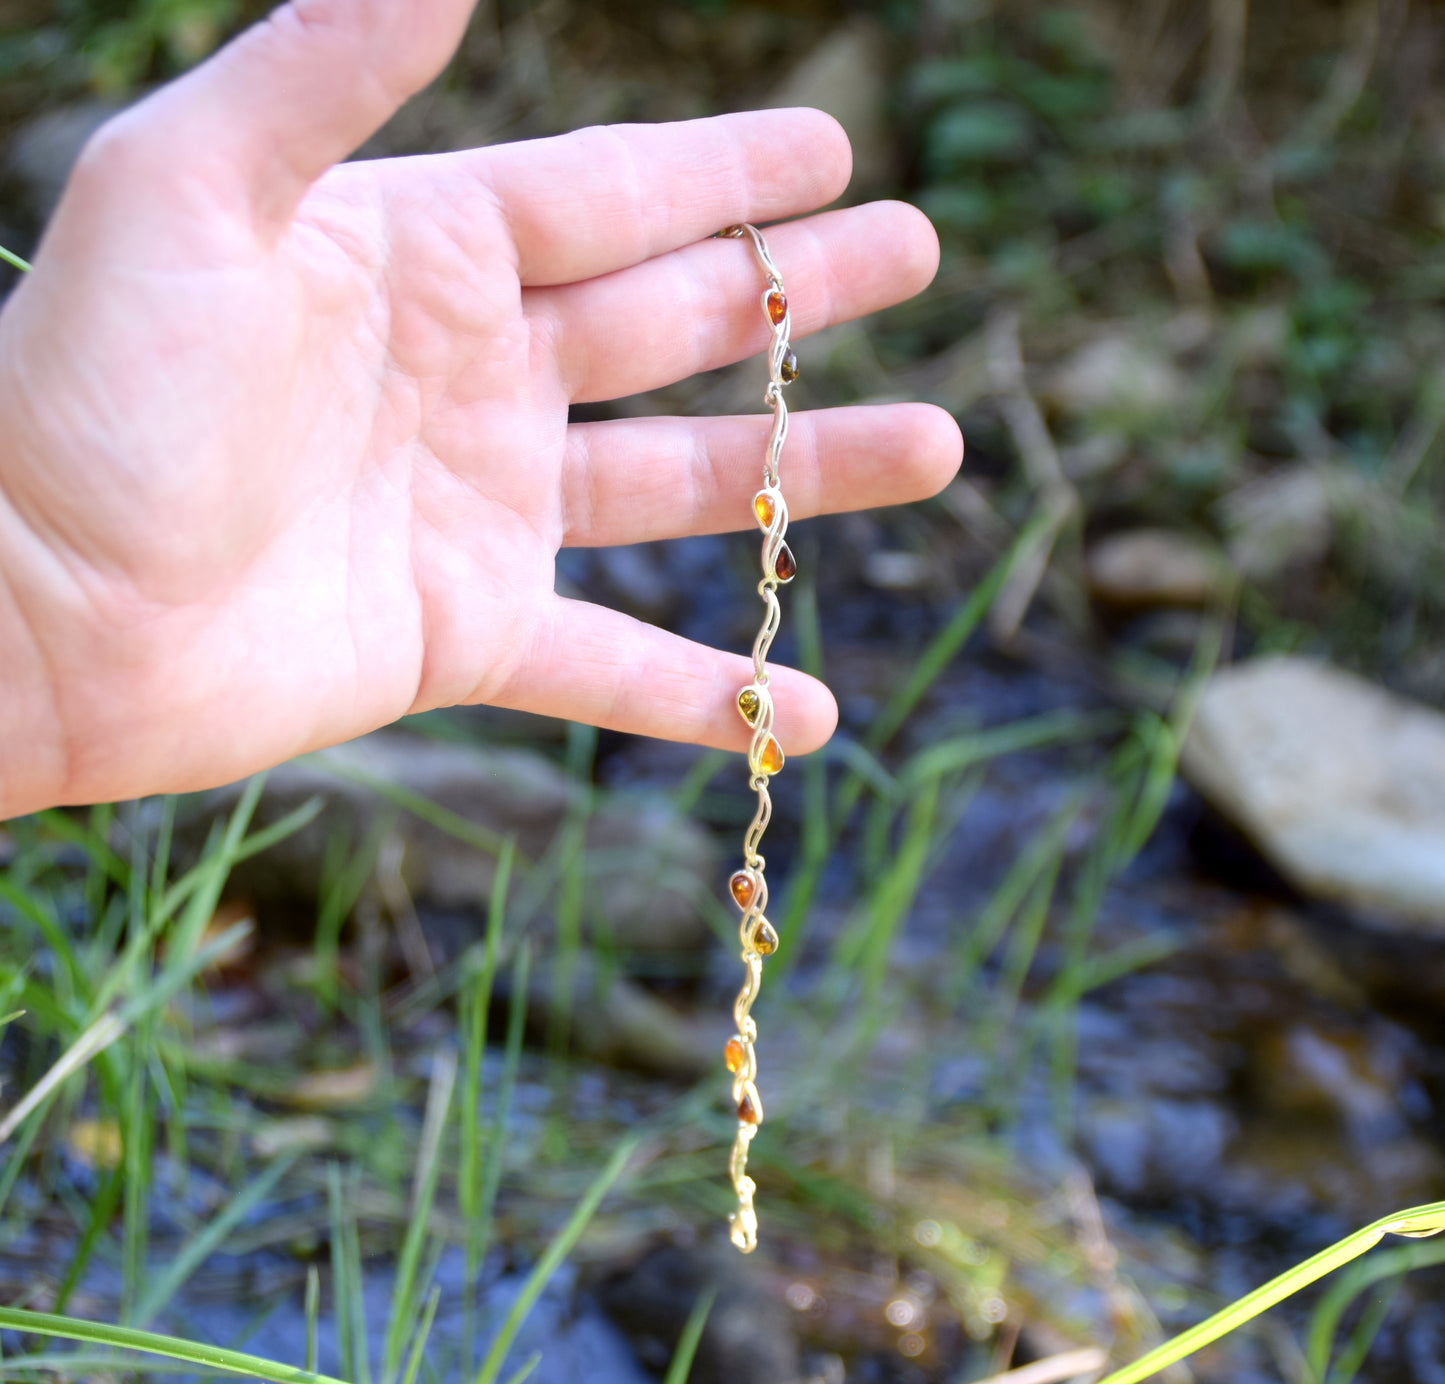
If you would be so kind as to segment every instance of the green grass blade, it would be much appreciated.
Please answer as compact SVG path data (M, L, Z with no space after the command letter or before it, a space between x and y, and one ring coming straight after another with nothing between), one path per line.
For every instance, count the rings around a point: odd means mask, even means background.
M664 1379L664 1384L687 1384L694 1358L717 1294L716 1286L710 1286L699 1294L684 1326Z
M400 1384L414 1384L421 1366L425 1346L430 1334L439 1304L441 1290L439 1285L432 1287L411 1346L405 1371Z
M435 1052L422 1131L419 1141L407 1230L398 1260L385 1345L383 1379L392 1382L400 1365L408 1327L419 1291L418 1270L440 1170L442 1142L449 1116L457 1069L456 1055L449 1047Z
M531 954L530 942L524 939L518 947L511 974L511 994L503 1066L496 1098L496 1108L492 1122L474 1235L479 1262L484 1259L490 1238L493 1212L503 1170L503 1156L520 1062L526 1024Z
M324 752L302 757L301 761L335 776L354 782L376 793L391 803L448 835L491 856L499 855L505 844L506 838L482 827L421 795L352 767L343 765ZM525 867L529 862L518 853L518 862Z
M306 1360L305 1369L309 1372L315 1372L318 1358L319 1344L320 1278L318 1267L314 1264L308 1264L304 1303L304 1316L306 1327Z
M346 1384L340 1380L237 1351L142 1330L15 1308L0 1308L0 1329L98 1344L121 1349L144 1352L208 1368L270 1381L274 1384Z
M499 854L488 909L488 922L482 960L473 989L463 994L460 1008L463 1054L463 1087L459 1117L458 1203L467 1231L461 1358L463 1376L474 1366L475 1295L485 1249L487 1228L482 1222L481 1209L485 1190L481 1122L482 1072L493 985L502 941L515 840L509 837Z
M26 273L31 272L32 265L13 252L0 245L0 260L22 272Z
M475 1384L495 1384L501 1368L529 1312L588 1225L605 1196L620 1176L641 1140L634 1134L623 1140L532 1270L497 1333L475 1379Z
M535 1371L542 1361L543 1356L541 1351L535 1351L508 1379L507 1384L523 1384Z
M340 1166L333 1162L327 1166L334 1330L340 1369L347 1379L356 1379L353 1330L351 1320L351 1265L347 1252L349 1240L346 1230L346 1218Z
M1316 1380L1324 1381L1338 1325L1345 1311L1357 1296L1378 1282L1398 1276L1412 1269L1445 1263L1445 1242L1426 1245L1407 1245L1384 1250L1356 1263L1336 1280L1321 1296L1312 1313L1306 1340L1306 1360Z
M270 1192L299 1156L294 1152L280 1157L233 1197L226 1207L181 1248L158 1279L154 1282L141 1299L136 1309L136 1324L144 1327L161 1311L195 1270L223 1243L225 1239Z
M1333 1245L1243 1297L1205 1321L1188 1330L1129 1365L1105 1377L1099 1384L1137 1384L1234 1330L1314 1281L1358 1258L1389 1233L1421 1238L1445 1231L1445 1201L1401 1211L1376 1222Z

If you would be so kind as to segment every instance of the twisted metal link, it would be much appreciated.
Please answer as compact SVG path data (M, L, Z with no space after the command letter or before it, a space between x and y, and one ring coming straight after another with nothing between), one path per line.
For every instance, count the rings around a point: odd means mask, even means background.
M765 614L752 648L753 680L738 693L738 710L753 731L748 751L749 783L757 795L757 809L744 837L743 866L729 881L734 899L742 909L739 933L746 978L734 1004L735 1034L727 1044L727 1066L732 1075L732 1097L739 1119L728 1168L738 1204L730 1219L731 1241L745 1254L757 1247L757 1219L754 1203L755 1183L747 1174L748 1149L764 1116L757 1088L757 1025L750 1013L760 991L764 958L777 947L777 936L765 915L768 899L765 859L758 849L773 812L768 779L783 767L783 753L773 733L774 711L766 660L782 619L777 587L792 580L796 565L784 539L789 515L779 484L779 464L789 425L784 388L798 373L790 345L791 322L783 281L761 233L753 225L738 225L719 233L722 237L748 238L766 281L760 303L772 332L768 351L769 381L763 398L773 415L763 466L763 486L753 498L754 515L763 530L759 592Z

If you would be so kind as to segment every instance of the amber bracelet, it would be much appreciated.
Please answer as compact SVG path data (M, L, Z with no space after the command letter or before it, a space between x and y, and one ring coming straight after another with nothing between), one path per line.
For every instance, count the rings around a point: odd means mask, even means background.
M759 230L745 223L719 233L725 237L749 237L758 263L767 279L760 303L771 330L768 383L763 400L773 413L763 470L763 485L752 500L753 515L763 531L759 593L766 610L752 649L754 679L736 695L737 710L753 732L748 751L749 782L757 795L757 808L745 836L742 867L731 876L728 889L742 912L739 934L746 977L734 1005L735 1032L725 1046L725 1064L732 1077L732 1096L738 1123L729 1168L738 1206L730 1218L732 1242L745 1254L754 1250L757 1240L757 1219L754 1203L755 1183L747 1174L748 1150L764 1115L757 1087L756 1022L750 1015L761 985L763 959L778 949L778 935L764 913L768 900L765 861L758 848L771 816L770 777L782 769L785 756L773 731L774 711L766 660L782 618L776 589L794 578L797 565L784 539L789 514L779 484L779 462L789 423L783 388L797 377L798 365L789 343L791 321L783 282Z

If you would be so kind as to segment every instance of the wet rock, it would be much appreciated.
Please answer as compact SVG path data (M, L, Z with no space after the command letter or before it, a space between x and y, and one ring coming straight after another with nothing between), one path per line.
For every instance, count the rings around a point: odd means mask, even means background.
M1187 533L1163 529L1136 529L1109 535L1091 546L1086 557L1086 573L1091 595L1100 602L1121 607L1162 606L1204 607L1216 595L1228 574L1222 555L1213 546Z
M888 177L894 159L885 117L887 94L887 74L884 61L884 37L876 24L861 18L839 28L815 47L773 94L767 105L774 108L805 106L823 110L837 119L847 132L853 152L853 194Z
M1357 906L1382 919L1445 933L1445 715L1395 696L1339 669L1298 658L1284 656L1237 665L1216 674L1205 689L1180 763L1185 776L1227 817L1240 827L1286 879L1305 893Z
M496 869L492 853L417 815L438 808L460 826L494 838L515 836L520 854L529 861L541 859L571 814L587 812L585 844L589 917L602 919L615 945L624 950L669 951L690 949L712 937L703 914L720 869L712 839L659 793L596 794L589 808L588 790L543 755L528 750L443 743L388 729L281 766L269 774L256 824L272 822L316 795L328 805L307 827L236 869L229 889L257 903L316 899L329 843L340 833L354 850L379 837L388 848L382 853L412 899L436 909L475 911L489 900ZM179 837L182 850L195 854L211 821L234 805L243 785L237 784L201 796ZM525 885L525 866L513 880L513 895Z
M790 1384L801 1377L799 1348L790 1308L769 1275L759 1271L759 1257L744 1259L720 1239L703 1246L666 1245L653 1250L637 1263L607 1278L596 1290L602 1308L628 1334L642 1362L661 1373L670 1361L683 1326L700 1295L712 1286L718 1291L689 1377L693 1384Z
M724 1030L716 1024L710 1027L689 1019L643 987L619 975L603 973L590 958L579 958L565 1003L567 1036L572 1050L594 1061L677 1079L692 1080L720 1070ZM538 1032L549 1026L555 975L550 961L532 974L527 1009Z

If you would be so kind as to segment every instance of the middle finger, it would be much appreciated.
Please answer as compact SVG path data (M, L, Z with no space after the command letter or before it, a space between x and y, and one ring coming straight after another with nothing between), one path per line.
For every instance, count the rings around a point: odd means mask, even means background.
M765 283L747 243L713 238L657 257L639 265L572 285L526 290L523 299L530 319L549 337L563 384L574 403L606 400L665 386L697 372L722 366L762 350L770 332L758 303ZM767 231L769 247L785 283L795 337L872 312L916 294L930 282L938 265L938 241L931 225L919 210L902 202L877 202L779 225Z

